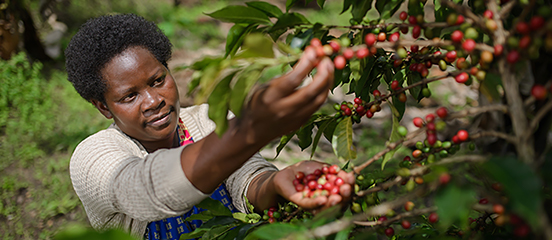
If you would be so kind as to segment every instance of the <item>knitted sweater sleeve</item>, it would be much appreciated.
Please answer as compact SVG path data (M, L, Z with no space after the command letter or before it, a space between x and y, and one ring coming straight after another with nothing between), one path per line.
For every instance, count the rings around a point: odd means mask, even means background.
M162 149L150 154L145 153L130 139L115 129L109 128L89 137L79 144L73 154L70 164L70 173L74 188L82 202L93 227L101 229L108 227L111 218L117 214L122 213L134 219L141 221L153 221L185 213L195 205L208 196L194 187L181 170L180 155L183 147L171 149Z

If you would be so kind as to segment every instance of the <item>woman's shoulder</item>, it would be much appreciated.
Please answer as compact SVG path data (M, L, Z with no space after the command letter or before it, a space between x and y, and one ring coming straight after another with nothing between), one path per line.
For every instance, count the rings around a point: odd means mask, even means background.
M104 155L109 152L127 152L137 154L141 154L142 151L138 145L128 136L121 131L113 124L113 125L92 135L91 135L79 143L75 149L72 156L72 160L82 158L89 158L97 155L99 156Z

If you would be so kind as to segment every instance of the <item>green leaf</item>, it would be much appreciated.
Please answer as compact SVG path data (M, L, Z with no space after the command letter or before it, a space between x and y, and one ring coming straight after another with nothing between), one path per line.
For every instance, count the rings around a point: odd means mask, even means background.
M424 3L421 2L423 1L413 0L409 0L408 3L408 15L416 16L424 13L423 6L424 8Z
M320 118L320 114L316 114L312 116L311 116L307 122L296 132L297 137L299 138L299 143L297 144L301 147L301 151L309 147L312 143L312 133L314 126L314 122Z
M214 216L227 216L231 217L232 216L232 212L219 201L215 200L211 198L205 198L203 201L198 204L194 206L204 209L208 209Z
M249 93L252 88L261 74L261 69L255 65L251 65L240 74L230 94L230 109L238 118L241 114L242 108Z
M251 32L252 28L251 27L252 25L247 26L240 24L235 24L235 25L231 27L227 35L226 45L225 50L225 57L229 56L233 56L237 51L241 45L246 35Z
M218 224L221 226L216 226L212 227L209 231L205 232L204 235L200 238L205 239L218 239L216 238L222 237L229 231L233 228L238 225L237 223L233 222L234 223L224 224Z
M367 12L371 9L373 0L356 0L352 7L351 14L352 12L352 18L357 22L361 22L365 16ZM345 9L347 3L345 1L343 11L344 13Z
M348 10L351 7L352 3L356 0L344 0L343 3L343 7L341 12L339 13L342 14Z
M224 59L219 57L215 58L210 57L206 57L199 61L197 61L192 65L190 67L191 69L196 70L204 70L209 66L214 64L218 64Z
M395 14L395 13L399 8L403 1L401 0L376 0L376 6L375 6L379 13L381 19L388 19Z
M288 12L293 6L294 5L295 5L298 0L287 0L286 3L286 12Z
M208 112L209 118L215 122L216 126L215 132L218 136L222 136L223 133L227 130L228 124L228 119L227 119L229 107L228 104L230 97L230 84L237 71L234 71L220 81L214 89L208 100L209 107Z
M199 85L200 89L196 96L195 100L197 104L203 103L207 101L209 96L217 85L216 84L222 71L221 66L222 66L221 61L213 61L206 67L204 71L202 71L202 75L199 81Z
M283 15L283 13L278 7L271 4L267 2L259 1L253 1L249 2L246 2L246 5L253 8L257 9L263 12L269 16L269 17L273 17L277 18Z
M238 227L238 235L232 240L240 240L250 238L251 240L251 237L248 237L253 235L248 234L250 230L264 223L265 222L259 222L252 224L248 224Z
M276 149L277 151L276 157L278 156L281 151L287 144L292 138L295 135L296 131L290 133L286 135L285 135L280 138L280 142Z
M327 119L322 121L317 124L318 126L318 130L313 141L313 145L310 157L312 159L314 155L316 149L318 145L320 139L322 135L329 126L333 124L335 129L336 121L336 119L332 117L332 118Z
M399 120L400 114L396 107L394 106L396 103L394 100L393 103L389 103L390 108L392 113L392 131L390 135L389 142L392 143L397 141L401 139L402 138L398 131L399 125L400 127ZM386 163L390 160L391 160L395 153L399 148L399 146L384 155L381 168L383 170L385 166ZM398 101L396 102L403 103L399 101Z
M309 24L311 23L301 14L299 13L286 13L277 19L279 20L272 26L270 31L273 31L282 29L286 29L290 27L294 27L298 25Z
M250 58L255 57L270 58L274 58L273 46L273 42L267 35L260 33L251 33L245 37L242 47L243 51L237 54L234 58Z
M243 222L247 222L248 220L247 214L245 213L239 212L235 212L237 213L233 213L233 218L239 220Z
M446 227L450 226L453 224L458 224L461 229L465 228L468 223L468 216L472 206L476 200L476 194L472 189L460 188L453 185L449 185L438 192L435 198L435 204L438 208L437 213L439 217L439 225Z
M303 232L307 230L305 227L287 224L285 223L276 222L271 224L264 225L260 227L251 233L252 236L257 238L266 240L277 239L281 239L293 233Z
M323 9L324 5L326 0L317 0L317 3L320 8Z
M483 164L483 169L495 180L502 184L504 191L508 197L509 201L508 205L510 205L514 211L525 219L535 228L539 227L538 214L540 212L542 204L542 198L540 192L542 188L542 184L536 173L527 165L512 157L494 157Z
M352 121L351 117L347 117L340 121L337 125L334 133L332 139L332 145L334 152L338 158L345 160L349 160L356 159L356 148L353 143L353 136Z
M214 12L206 15L210 16L221 21L227 22L240 23L245 23L249 24L258 23L271 24L267 14L255 8L244 6L233 5L235 6L228 6L224 8Z
M407 74L407 84L410 85L421 81L422 79L420 74L414 72L408 71ZM409 89L410 94L416 99L419 101L420 100L424 97L423 96L421 93L422 89L422 86L420 85L413 88Z

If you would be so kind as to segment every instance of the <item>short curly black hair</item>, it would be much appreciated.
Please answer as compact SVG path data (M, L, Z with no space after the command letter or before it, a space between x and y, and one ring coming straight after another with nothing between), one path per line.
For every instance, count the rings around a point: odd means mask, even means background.
M73 85L76 90L82 97L88 101L95 99L105 104L105 99L104 95L107 87L105 82L102 76L101 71L110 60L130 47L141 46L150 51L160 63L167 67L167 62L170 58L172 53L172 45L169 40L156 25L156 24L133 14L122 14L118 15L111 15L98 17L90 20L83 24L77 33L71 40L65 52L66 60L66 69L68 73L68 79Z

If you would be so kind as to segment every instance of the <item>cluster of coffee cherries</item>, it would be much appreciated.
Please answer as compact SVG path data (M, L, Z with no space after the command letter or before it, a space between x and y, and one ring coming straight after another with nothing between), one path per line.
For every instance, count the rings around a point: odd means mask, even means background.
M340 186L345 183L343 179L337 176L337 174L340 170L339 165L334 165L330 166L325 166L320 169L316 169L314 172L307 175L303 172L297 172L293 181L293 185L294 185L297 192L302 192L304 198L315 198L319 196L327 196L335 194L340 194Z
M278 207L270 207L269 209L265 209L263 213L262 219L271 223L282 221L286 219L290 219L290 221L296 221L302 219L308 219L312 217L311 213L304 211L298 208L294 203L288 202L288 203L281 205Z
M434 213L430 213L427 217L427 221L432 224L436 223L437 222L439 218L437 214L437 213L432 212ZM412 211L415 205L412 201L407 201L404 205L404 210L407 212ZM394 227L388 226L383 231L383 232L386 236L391 237L393 236L395 232L393 228ZM409 229L413 226L412 225L410 221L406 219L401 220L401 225L403 229ZM377 222L382 223L388 220L387 216L380 216L377 220Z
M353 59L353 58L362 59L377 53L377 49L373 47L369 49L364 46L360 46L355 50L350 47L352 41L347 37L343 37L338 39L334 39L328 42L328 44L323 45L319 38L314 38L310 40L310 46L314 47L318 57L325 56L335 56L333 60L336 69L340 70L345 68L347 61Z
M355 123L359 123L362 116L366 116L368 118L372 118L376 112L381 111L381 104L378 102L370 103L370 105L365 101L357 97L351 102L344 101L340 104L336 102L333 107L338 112L336 117L345 116L352 116L352 118ZM381 96L380 90L374 90L373 95L377 98Z

